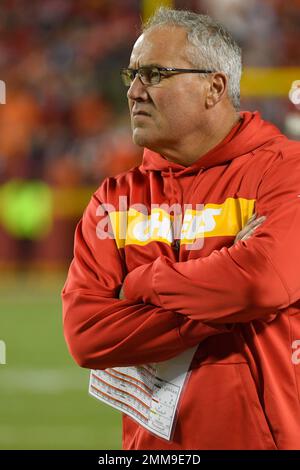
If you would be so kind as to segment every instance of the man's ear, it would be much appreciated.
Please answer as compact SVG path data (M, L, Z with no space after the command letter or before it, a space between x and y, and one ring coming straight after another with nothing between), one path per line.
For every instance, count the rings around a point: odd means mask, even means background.
M226 75L222 72L218 72L213 74L209 79L209 86L207 90L206 99L205 103L207 108L211 108L217 104L222 98L226 94L227 88L228 79Z

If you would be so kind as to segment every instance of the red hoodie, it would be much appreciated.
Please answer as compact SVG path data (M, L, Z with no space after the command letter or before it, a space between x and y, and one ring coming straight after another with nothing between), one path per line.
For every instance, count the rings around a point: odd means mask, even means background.
M258 113L244 112L242 124L238 125L223 142L189 167L173 163L146 148L141 166L117 176L106 179L93 196L76 230L74 257L63 292L64 322L65 336L71 353L80 366L95 369L160 362L175 357L188 348L199 345L190 367L191 372L180 403L173 439L169 441L156 437L125 415L123 421L123 449L300 449L300 182L300 144L289 140L272 125L262 120ZM266 221L246 240L233 244L235 237L254 212L266 216ZM174 243L167 207L174 204L180 205L184 219L179 233L180 243ZM103 237L103 228L107 220L98 205L109 203L110 230L115 237ZM117 299L125 277L124 289L126 300ZM128 208L124 207L118 196L126 196ZM118 230L125 222L125 234Z

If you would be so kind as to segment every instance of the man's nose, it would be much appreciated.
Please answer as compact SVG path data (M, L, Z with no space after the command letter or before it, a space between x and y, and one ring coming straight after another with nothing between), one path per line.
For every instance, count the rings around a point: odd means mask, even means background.
M148 96L147 92L146 87L142 82L137 73L129 88L127 94L127 98L133 100L140 100L142 101L147 100L147 96Z

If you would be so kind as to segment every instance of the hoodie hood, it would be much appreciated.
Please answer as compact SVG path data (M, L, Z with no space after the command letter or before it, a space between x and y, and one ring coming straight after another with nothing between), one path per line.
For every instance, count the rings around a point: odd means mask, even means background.
M258 112L250 112L246 111L240 113L242 121L237 124L225 138L225 139L191 165L187 167L180 164L169 161L161 155L148 149L144 149L143 159L141 169L146 171L151 170L165 172L171 172L178 175L198 173L200 169L209 168L232 160L240 156L254 151L263 146L275 138L280 136L283 137L279 129L270 123L263 120Z

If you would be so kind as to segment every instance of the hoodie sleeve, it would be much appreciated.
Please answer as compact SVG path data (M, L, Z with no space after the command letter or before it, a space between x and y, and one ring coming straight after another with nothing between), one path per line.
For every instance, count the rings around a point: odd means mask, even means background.
M101 369L112 367L164 361L179 354L186 349L194 346L209 336L227 331L227 328L216 326L211 327L198 321L190 320L172 311L168 311L160 307L126 300L119 300L118 295L125 276L125 264L114 240L110 238L101 239L96 235L97 225L101 219L95 215L100 201L94 196L77 227L75 235L74 256L62 294L63 308L64 333L70 352L78 364L83 367Z
M124 291L127 298L131 300L149 302L169 310L173 310L189 318L214 323L231 322L247 322L260 318L267 321L269 315L282 309L298 300L300 295L300 155L287 158L280 158L263 177L258 192L256 204L256 212L267 217L266 221L261 225L249 239L239 242L231 247L213 251L208 257L190 260L185 262L173 262L165 257L159 257L152 263L137 268L127 276L124 285ZM142 278L144 282L138 282Z

